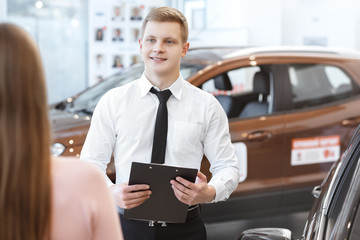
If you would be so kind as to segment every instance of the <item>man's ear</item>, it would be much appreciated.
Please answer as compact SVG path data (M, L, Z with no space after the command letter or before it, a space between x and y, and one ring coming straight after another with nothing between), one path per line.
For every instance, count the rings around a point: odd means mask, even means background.
M139 45L140 53L142 53L142 38L138 38L140 39L137 41L139 41Z
M183 46L182 52L181 56L184 57L185 57L186 54L189 48L189 42L186 42Z

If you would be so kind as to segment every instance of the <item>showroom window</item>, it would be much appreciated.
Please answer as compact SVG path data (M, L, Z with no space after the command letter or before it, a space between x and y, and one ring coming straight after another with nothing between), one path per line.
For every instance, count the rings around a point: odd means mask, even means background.
M64 0L60 1L46 0L39 1L21 0L7 0L5 20L19 25L26 29L34 39L39 47L45 71L48 93L48 102L53 103L64 99L77 93L87 87L87 12L83 10L87 8L87 1L75 0Z

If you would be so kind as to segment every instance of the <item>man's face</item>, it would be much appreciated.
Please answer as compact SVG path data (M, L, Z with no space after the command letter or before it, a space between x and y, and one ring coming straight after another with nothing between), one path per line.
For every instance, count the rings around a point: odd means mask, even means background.
M139 41L141 54L146 67L145 69L145 73L148 77L153 75L166 77L177 78L179 75L181 57L184 57L190 45L181 41L181 31L180 24L175 22L161 22L149 21L146 26L143 36Z

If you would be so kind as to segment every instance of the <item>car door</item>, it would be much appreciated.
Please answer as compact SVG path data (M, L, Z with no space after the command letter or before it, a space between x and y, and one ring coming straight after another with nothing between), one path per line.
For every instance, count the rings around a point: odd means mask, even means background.
M240 184L233 194L233 197L242 196L247 196L249 200L249 205L243 202L242 205L236 205L237 208L242 208L242 213L256 208L256 210L278 207L281 199L281 191L283 183L282 169L283 159L283 141L284 117L280 115L271 115L274 104L272 100L276 90L273 85L272 69L272 65L260 65L238 64L242 62L240 60L235 68L233 62L228 65L224 64L207 72L205 77L200 76L193 84L199 86L204 90L209 92L217 98L223 106L229 117L229 125L231 136L240 164L241 175ZM253 82L257 72L265 71L268 76L269 83L266 96L260 96L254 89ZM267 101L267 112L253 116L249 115L242 117L241 112L251 103L261 104ZM261 199L261 204L254 204L254 201Z
M288 88L282 90L287 92L286 106L284 106L285 125L284 150L285 163L284 166L284 188L285 192L290 189L298 188L305 193L310 190L313 186L318 185L326 175L332 164L339 158L341 154L346 148L358 124L360 117L360 111L353 111L358 108L360 101L358 97L355 97L357 87L350 75L338 66L324 63L314 63L306 64L303 63L299 64L286 64L282 65L284 73L279 81L283 82ZM295 198L289 194L284 194L283 202L284 206ZM297 198L294 201L303 201L305 199Z
M360 178L359 171L360 148L359 141L359 130L358 128L352 142L347 149L347 157L342 159L343 163L343 167L341 168L339 177L330 190L330 194L328 195L327 204L323 204L324 208L324 214L326 217L326 221L324 221L323 229L319 232L323 232L323 239L359 239L359 215L358 209L360 192L359 189ZM350 231L351 233L350 238L349 237Z

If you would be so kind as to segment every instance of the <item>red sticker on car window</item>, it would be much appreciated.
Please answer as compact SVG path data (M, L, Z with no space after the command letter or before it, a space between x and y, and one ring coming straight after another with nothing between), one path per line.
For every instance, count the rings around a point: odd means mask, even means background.
M292 166L300 165L313 164L327 162L332 162L337 160L340 156L340 135L335 135L333 136L325 136L308 138L304 138L292 139L291 162Z

